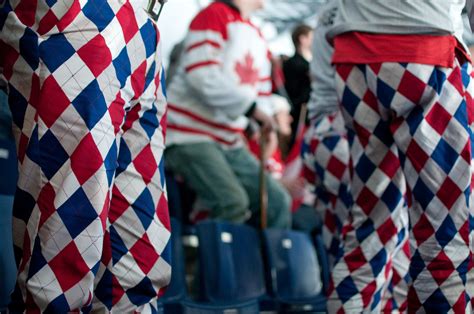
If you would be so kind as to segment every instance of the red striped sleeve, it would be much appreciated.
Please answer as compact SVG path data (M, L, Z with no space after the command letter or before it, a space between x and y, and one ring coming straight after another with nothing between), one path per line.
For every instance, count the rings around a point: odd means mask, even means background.
M185 71L189 73L190 72L199 68L200 68L213 65L219 65L221 64L217 61L211 60L207 61L206 61L195 63L190 65L185 68Z
M192 128L181 126L176 125L172 124L168 124L167 127L174 130L187 133L198 134L207 136L211 138L220 143L228 145L234 145L237 141L238 140L229 141L215 135L209 132Z
M238 128L233 128L223 124L217 123L213 121L208 120L194 113L178 107L175 105L169 103L168 105L168 109L175 112L182 114L194 120L213 127L227 131L240 133L244 131L243 130Z
M186 52L188 52L194 49L201 47L205 45L209 45L214 47L218 49L222 48L221 47L221 45L215 41L209 40L204 40L199 42L198 42L188 47L187 46Z

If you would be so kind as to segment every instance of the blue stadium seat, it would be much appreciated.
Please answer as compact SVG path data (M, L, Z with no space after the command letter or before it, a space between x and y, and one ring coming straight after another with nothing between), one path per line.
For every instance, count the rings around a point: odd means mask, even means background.
M317 255L321 270L321 276L323 284L323 289L326 293L328 291L330 282L330 272L329 259L327 251L322 238L321 234L316 234L314 238L315 246Z
M324 291L321 268L316 251L310 236L302 232L286 230L268 229L263 232L263 239L266 256L267 269L270 273L272 294L279 304L279 313L300 313L309 312L313 313L326 311L326 299L324 295Z
M182 243L181 241L182 229L180 222L175 218L171 218L171 226L172 230L171 234L172 250L172 275L170 284L165 294L160 299L160 303L163 303L165 311L168 313L180 312L180 303L187 298L186 280L185 275L184 255Z
M232 305L226 303L221 305L216 303L209 304L205 304L187 301L182 302L183 310L183 314L254 314L259 313L259 305L257 300L249 300L251 301L237 303Z
M13 255L12 230L12 216L13 198L16 189L17 175L17 164L15 144L11 132L11 119L6 102L6 95L0 90L0 185L0 278L0 311L4 310L8 304L10 299L10 294L13 288L16 276L16 268Z
M244 301L261 298L265 296L266 290L263 269L263 262L260 249L260 238L258 232L254 229L248 226L221 222L207 221L197 225L197 233L199 240L199 259L201 279L201 290L204 296L208 301L219 303L219 302Z
M187 292L185 273L183 245L182 244L182 224L176 219L171 217L172 234L171 238L173 250L172 255L172 276L170 285L163 297L159 300L163 307L165 314L177 314L181 313L190 314L224 314L228 313L243 314L253 314L259 312L259 306L257 300L251 300L243 302L234 301L224 302L196 302L189 299Z

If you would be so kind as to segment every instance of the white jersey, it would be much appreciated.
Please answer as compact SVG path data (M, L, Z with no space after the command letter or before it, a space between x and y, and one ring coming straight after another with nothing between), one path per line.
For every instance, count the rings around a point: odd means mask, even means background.
M256 27L242 17L237 9L226 3L214 2L198 14L191 24L189 32L185 40L183 53L180 59L177 72L168 89L168 126L167 145L214 141L228 148L243 145L242 134L248 123L245 113L251 108L252 104L257 103L261 106L271 101L271 64L266 42Z

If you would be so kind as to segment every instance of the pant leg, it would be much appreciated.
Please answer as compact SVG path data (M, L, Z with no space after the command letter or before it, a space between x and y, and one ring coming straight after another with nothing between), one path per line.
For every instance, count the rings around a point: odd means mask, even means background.
M340 241L341 231L343 224L347 218L349 208L352 203L352 197L349 188L350 179L349 174L349 163L350 159L349 146L342 113L338 112L324 116L317 120L306 133L302 153L305 166L305 178L310 184L314 185L314 192L316 196L315 210L322 215L323 219L322 236L329 255L331 268L333 266L340 249Z
M411 280L409 274L409 268L411 256L410 251L409 235L408 226L398 233L400 244L395 251L390 264L389 274L387 274L387 288L382 298L381 311L384 313L391 313L398 312L405 313L407 310L408 302L407 297L409 284Z
M317 196L316 210L324 210L325 217L322 232L328 252L332 255L333 266L340 250L341 232L343 224L347 218L352 199L350 192L350 177L349 172L350 162L349 144L341 111L334 114L326 116L316 122L306 141L306 150L302 153L306 158L308 168L312 167L315 172L313 179L315 183ZM383 294L381 308L383 312L387 313L395 311L406 311L407 301L407 290L409 279L408 273L409 257L408 226L401 225L402 229L397 231L400 243L394 251L387 268L386 281L386 290ZM360 143L353 143L354 160L359 159L361 150Z
M467 113L463 86L459 64L453 69L438 68L428 65L386 63L379 65L357 67L341 65L338 70L341 76L345 78L347 84L343 94L346 99L344 105L347 111L352 114L355 128L359 128L358 135L362 133L371 134L369 120L363 113L366 102L352 102L348 100L359 97L357 88L361 84L351 84L355 76L363 75L381 104L377 107L381 117L390 117L390 129L397 146L404 173L409 190L410 216L413 238L412 245L414 249L410 270L413 282L409 292L409 311L446 312L453 310L457 312L466 312L466 274L470 259L468 219L471 175L470 165L471 155L469 134L467 128ZM380 150L384 145L377 145L371 149Z
M186 183L196 192L203 204L210 209L212 218L241 223L247 220L251 214L249 211L249 198L225 156L223 150L215 143L207 142L209 143L202 143L179 145L173 146L167 149L166 154L167 166L175 173L184 177Z
M369 89L365 74L365 66L338 66L339 73L336 80L339 98L344 110L344 117L348 130L353 168L351 172L351 192L354 203L350 209L349 217L342 231L343 251L333 270L328 306L329 312L337 312L341 310L348 312L380 312L382 304L381 300L388 286L387 280L391 271L393 255L402 243L399 239L399 235L408 224L408 219L405 200L406 184L398 158L398 150L392 137L387 115L380 115L380 109L374 93Z
M258 226L260 222L259 182L258 177L260 166L256 158L249 152L247 148L240 148L231 150L224 152L227 161L248 195L250 208L253 214L252 223ZM291 198L286 190L280 183L270 176L266 174L266 183L268 198L267 222L269 227L280 228L290 228L291 224L291 214L290 210L291 202Z
M467 312L466 275L472 258L469 246L469 221L472 171L470 167L471 159L471 147L465 96L465 88L462 78L462 70L457 60L453 69L438 68L415 64L402 65L394 64L384 64L378 73L373 75L390 86L397 86L397 92L405 98L397 97L383 104L389 105L395 116L391 126L400 154L404 171L410 190L412 206L410 213L414 248L410 272L413 282L409 291L409 311L445 312L452 311L462 313Z
M112 153L117 150L115 129L123 119L123 114L114 114L115 120L111 120L110 106L114 103L120 86L109 79L116 75L110 59L111 52L98 28L89 22L87 30L81 28L86 18L79 13L69 25L66 37L63 33L52 33L39 38L35 32L15 19L15 14L9 14L2 31L6 59L14 62L5 62L5 72L9 85L9 101L13 116L18 150L20 175L15 199L13 227L16 255L19 267L16 291L13 298L12 311L63 313L88 308L92 300L94 280L102 253L103 240L110 196L109 191L116 161Z
M468 114L468 121L470 126L471 150L471 154L474 150L474 105L473 101L474 95L474 80L471 78L474 77L474 73L472 69L472 65L469 63L465 63L462 67L462 72L463 82L466 87L466 102ZM469 267L468 274L468 280L467 287L472 309L474 310L474 258L471 257L471 263ZM470 219L470 235L471 255L474 256L474 206L470 206L471 210ZM474 156L471 162L471 167L473 176L471 180L471 195L470 204L473 205L474 199L474 194L472 191L474 184Z
M124 15L128 17L131 28L134 23L138 26L129 41L120 53L134 53L128 60L116 58L115 63L116 68L128 69L130 74L121 90L120 95L124 102L127 110L125 120L119 131L117 169L114 177L102 263L96 286L93 311L99 313L109 312L120 313L155 313L157 308L157 298L164 293L164 288L168 285L171 275L171 267L170 224L164 170L164 149L166 100L164 94L164 83L159 36L156 26L140 8L127 7L126 3Z

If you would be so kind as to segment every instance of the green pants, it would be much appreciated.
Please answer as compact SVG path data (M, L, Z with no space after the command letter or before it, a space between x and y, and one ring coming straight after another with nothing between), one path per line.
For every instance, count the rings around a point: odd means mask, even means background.
M249 219L252 224L258 224L260 220L259 207L259 161L245 148L240 148L229 150L222 149L218 144L209 142L192 144L176 145L166 148L165 157L167 167L184 178L186 183L195 191L200 199L211 211L211 218L234 222L243 222ZM290 209L291 199L287 191L278 181L267 175L266 182L268 197L268 227L289 228L291 224L291 216Z

